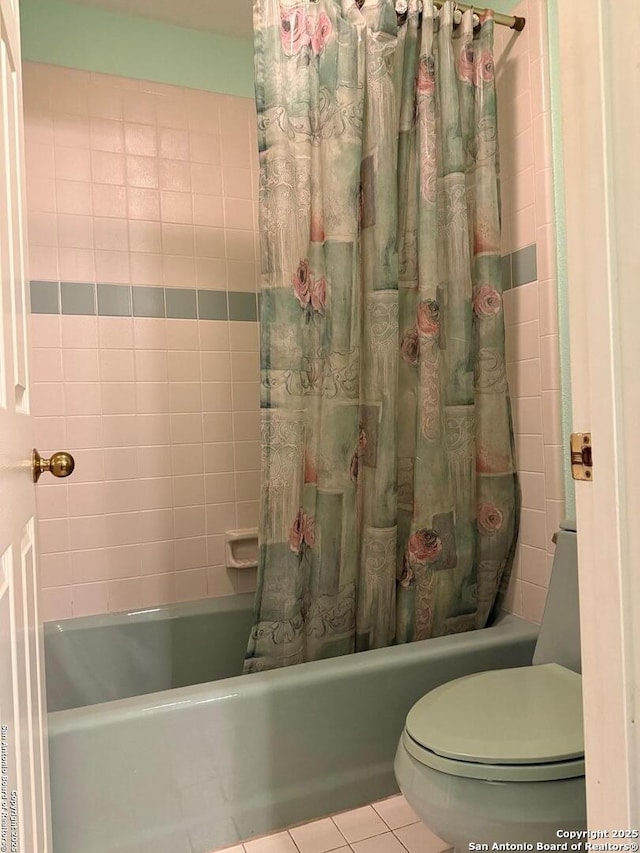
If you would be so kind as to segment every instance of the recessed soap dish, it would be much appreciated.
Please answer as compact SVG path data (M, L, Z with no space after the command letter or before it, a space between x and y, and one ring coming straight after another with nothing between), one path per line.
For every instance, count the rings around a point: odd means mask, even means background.
M257 529L243 529L227 531L225 535L225 559L227 568L240 569L256 568L258 564L258 536Z

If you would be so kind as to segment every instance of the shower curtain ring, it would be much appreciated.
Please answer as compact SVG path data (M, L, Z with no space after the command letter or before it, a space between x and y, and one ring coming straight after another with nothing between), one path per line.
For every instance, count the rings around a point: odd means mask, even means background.
M477 30L480 26L481 21L480 16L475 10L475 7L472 5L469 7L472 13L472 18L473 30Z

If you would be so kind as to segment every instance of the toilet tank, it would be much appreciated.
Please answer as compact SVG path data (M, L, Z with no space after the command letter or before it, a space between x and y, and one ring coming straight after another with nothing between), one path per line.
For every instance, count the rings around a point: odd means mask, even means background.
M533 664L557 663L576 672L581 672L579 612L577 557L577 542L575 521L565 521L558 532L555 553L546 604L533 659Z

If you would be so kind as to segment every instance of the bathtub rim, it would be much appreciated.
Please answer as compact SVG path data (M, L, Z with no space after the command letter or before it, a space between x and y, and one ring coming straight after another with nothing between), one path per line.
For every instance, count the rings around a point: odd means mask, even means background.
M176 619L213 613L229 613L253 608L255 593L249 592L174 603L115 612L48 621L43 624L46 633L70 633L88 630L115 627L140 623L171 621Z
M507 636L522 643L531 642L533 650L540 626L510 613L501 613L493 625L487 628L356 653L265 671L151 693L65 710L50 712L48 716L49 737L63 736L68 733L117 722L134 714L155 714L171 713L179 705L191 706L231 699L253 693L257 696L277 687L325 681L329 678L341 679L378 670L382 672L389 666L389 659L393 658L396 666L413 663L417 657L435 661L447 658L454 647L459 653L501 646Z

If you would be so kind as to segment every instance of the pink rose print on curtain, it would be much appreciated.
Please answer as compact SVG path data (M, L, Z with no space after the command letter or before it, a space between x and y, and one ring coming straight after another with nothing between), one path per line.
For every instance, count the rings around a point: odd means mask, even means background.
M283 51L287 56L295 56L300 54L304 48L310 46L314 54L318 56L323 52L332 32L332 24L330 18L323 11L319 16L314 29L313 22L308 16L306 6L299 5L286 9L281 8L280 12L281 26L281 43Z
M332 31L332 26L330 18L323 11L319 17L315 30L311 38L311 46L313 51L316 56L320 55L323 51Z
M401 354L404 361L411 366L417 365L419 361L420 351L420 340L417 328L413 327L405 332L401 340Z
M481 86L483 82L491 82L494 78L494 61L492 51L485 50L481 55L476 58L475 63L475 81L477 86Z
M409 566L418 567L423 567L437 559L441 553L443 548L442 541L435 530L425 528L417 531L410 537L407 548L407 561Z
M401 587L410 588L415 585L416 570L425 569L439 558L443 550L443 543L437 532L432 529L424 528L415 532L409 539L403 562L403 569L399 582Z
M492 535L501 529L504 523L504 514L498 507L491 503L486 503L478 506L477 515L477 522L480 533L486 535Z
M281 21L281 42L284 53L288 56L293 56L299 54L303 48L308 45L310 41L309 24L306 7L302 5L280 10Z
M315 544L315 521L313 517L304 512L303 508L300 508L290 530L289 537L289 546L292 551L300 556L304 556L306 550Z
M473 292L473 308L474 312L479 318L493 316L499 313L502 307L502 298L500 293L490 286L484 285L485 286L476 287Z
M323 277L315 281L312 277L310 287L310 300L311 306L315 312L322 314L324 313L326 298L326 279Z
M418 93L426 95L435 93L435 65L433 57L429 56L423 56L420 60L418 67L416 86Z
M309 322L314 319L314 315L324 315L326 304L326 280L324 276L317 279L311 273L308 259L301 259L292 280L294 294L304 313L306 321Z
M310 301L310 278L309 263L307 259L300 260L296 273L293 278L293 286L295 295L301 307L305 309Z
M438 302L432 299L428 299L420 302L417 308L417 328L422 335L428 338L434 339L439 336L440 328L440 310Z

